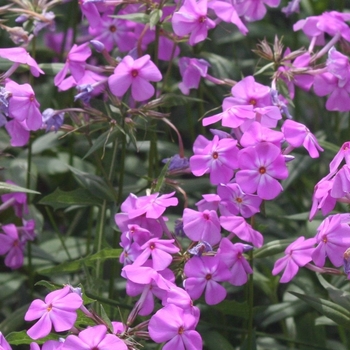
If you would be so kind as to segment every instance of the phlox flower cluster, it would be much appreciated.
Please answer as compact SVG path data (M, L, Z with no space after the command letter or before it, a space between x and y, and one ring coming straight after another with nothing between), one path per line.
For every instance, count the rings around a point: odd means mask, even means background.
M330 215L324 219L318 228L315 237L310 238L300 237L286 248L285 252L285 256L276 261L273 271L274 276L284 270L280 282L284 283L289 282L297 273L300 267L306 266L311 269L322 272L328 257L331 264L336 267L344 266L345 273L349 275L348 250L350 246L350 214L340 214ZM311 221L314 217L320 209L324 217L333 210L337 202L349 203L348 192L350 184L350 179L348 175L349 151L349 142L345 142L342 146L331 162L329 168L331 172L319 181L315 186L310 214ZM315 266L309 266L312 261Z
M62 289L58 289L51 292L46 296L44 301L39 299L34 300L29 307L24 317L26 321L33 321L39 319L33 326L28 329L27 334L34 340L39 340L50 334L52 328L57 332L72 331L72 334L58 340L46 340L42 346L41 350L59 350L88 349L92 350L101 349L108 349L127 350L128 339L122 339L120 335L124 334L125 326L120 322L115 321L111 322L113 329L108 329L101 319L86 309L83 303L81 288L74 288L69 285L65 285ZM86 329L79 329L74 326L78 316L78 310L84 313L86 317L90 318L96 325L87 327ZM34 342L30 346L30 350L40 350L40 346Z
M18 269L23 265L24 253L27 242L35 240L35 221L31 219L26 221L25 217L29 214L27 203L27 196L25 193L17 192L1 195L2 204L0 206L0 212L9 209L7 208L12 208L16 216L22 221L23 225L19 227L12 223L1 226L0 241L0 255L5 255L4 264L11 269ZM15 184L11 181L6 181L11 184Z

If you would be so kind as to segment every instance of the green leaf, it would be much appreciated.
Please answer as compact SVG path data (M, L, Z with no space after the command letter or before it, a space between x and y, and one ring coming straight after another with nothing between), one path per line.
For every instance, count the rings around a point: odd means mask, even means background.
M82 159L84 159L95 152L97 150L103 147L105 148L106 146L115 140L118 136L120 132L120 128L116 126L115 126L112 131L110 130L107 131L102 134L94 141L92 146Z
M266 327L272 324L280 321L285 319L289 317L294 317L297 315L306 311L305 304L299 300L294 300L292 301L288 301L277 304L274 304L268 307L260 316L264 319L260 323L261 327Z
M272 68L273 69L275 64L276 63L272 62L267 64L261 68L256 72L254 74L255 76L260 74L264 72L266 70L270 68Z
M161 17L162 17L163 11L160 9L154 9L150 14L149 18L150 30L153 30L157 24L158 24Z
M240 317L244 319L248 319L249 309L247 302L240 303L234 300L224 300L224 301L213 307L217 310L221 312L225 315L231 315L236 317Z
M10 273L5 273L5 272L0 274L0 300L4 300L8 297L12 295L19 289L23 282L27 279L25 276L14 271Z
M350 311L350 293L347 292L343 290L339 289L335 287L324 279L324 277L320 274L318 273L316 274L319 280L322 285L328 292L330 297L334 302L343 307L349 311Z
M168 160L168 161L162 169L162 170L158 178L157 177L157 182L155 187L153 191L153 193L160 192L160 190L165 180L166 174L171 161L171 159Z
M39 64L39 66L46 74L51 75L56 75L59 71L63 69L64 65L63 63L43 63Z
M338 324L347 328L350 328L350 312L343 307L333 302L323 299L306 295L301 294L294 292L289 292L291 293L311 306L323 315L329 318Z
M40 192L35 191L28 189L15 185L4 182L0 182L0 194L15 193L19 192L26 193L40 194Z
M340 147L339 146L329 142L325 141L319 140L319 143L321 147L328 151L329 151L335 155L340 149Z
M270 256L275 255L284 251L288 245L294 241L295 241L295 238L291 238L289 239L277 240L270 242L266 244L262 247L254 251L254 258L264 258Z
M39 273L45 275L49 276L53 274L69 273L78 271L85 265L94 267L97 260L102 261L109 259L118 259L123 249L104 249L99 252L95 254L77 260L64 262L56 266L39 270Z
M35 286L43 286L47 288L51 292L60 289L62 289L62 284L60 284L49 282L45 280L42 280L35 283Z
M115 201L115 199L111 190L103 179L99 176L84 172L69 165L69 169L73 172L75 178L81 186L88 190L91 194L97 197L102 199L111 201Z
M26 331L22 330L24 331L10 333L6 338L7 341L12 345L29 344L33 342L33 339L31 338L27 335ZM60 336L60 335L51 333L47 336L36 341L38 344L42 344L49 340L58 340Z
M207 349L212 350L234 350L234 348L223 335L216 331L211 331L207 332L202 332L202 337L205 343Z
M77 189L69 192L63 191L57 188L54 192L46 196L39 201L39 204L52 206L56 210L61 208L65 208L74 205L88 206L101 205L101 200L93 195L89 192L82 188Z
M116 18L133 21L133 22L146 24L150 22L150 16L146 14L142 13L129 13L131 14L121 15L110 15L111 18Z

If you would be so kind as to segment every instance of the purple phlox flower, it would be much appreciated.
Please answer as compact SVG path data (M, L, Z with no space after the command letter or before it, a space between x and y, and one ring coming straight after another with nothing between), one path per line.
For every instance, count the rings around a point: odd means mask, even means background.
M194 142L193 145L193 151L195 154L200 153L202 153L205 148L212 142L202 135L198 135L198 136Z
M283 96L280 96L277 90L271 88L270 94L271 92L271 97L273 105L278 107L280 110L280 111L286 118L291 119L292 119L292 117L285 102L283 100ZM293 92L294 94L294 90L293 88ZM289 85L288 88L289 90ZM290 94L292 97L291 93Z
M231 92L233 96L226 99L225 100L232 105L252 105L254 108L259 107L271 106L272 104L270 92L270 88L261 84L255 82L254 76L247 76L231 88Z
M262 124L264 126L270 128L276 128L278 121L283 118L282 117L280 109L276 106L266 106L264 107L256 107L254 110L256 114L256 118L255 120ZM251 125L247 124L246 124L242 130L244 131Z
M197 245L190 249L188 249L188 252L193 255L200 257L201 257L204 252L212 252L213 250L212 246L207 242L203 241L199 241Z
M220 140L216 134L212 141L202 150L190 158L190 166L192 173L196 176L201 176L207 173L210 173L210 182L215 185L221 183L226 183L230 181L233 176L234 169L237 169L237 156L238 154L237 141L230 138Z
M83 14L87 19L90 25L90 28L96 27L96 26L100 25L100 14L98 8L98 4L96 4L88 0L84 0L79 2L80 8Z
M330 193L333 187L334 179L330 177L332 175L328 175L322 179L315 185L314 189L314 193L312 199L312 207L310 211L309 220L312 220L316 214L318 210L322 211L323 216L327 215L334 208L336 203L336 198L332 197Z
M173 272L169 269L165 269L158 272L160 277L157 279L152 278L149 283L137 283L130 280L127 281L126 290L127 295L135 297L141 294L140 301L139 299L140 308L138 314L142 316L148 315L153 312L154 306L154 296L160 300L164 300L165 297L166 299L168 286L172 285L175 281L175 277ZM165 290L163 285L158 286L158 282L161 277L167 282L167 287ZM147 265L148 266L152 265L151 260Z
M151 339L157 343L167 342L163 347L164 350L201 350L203 346L201 337L195 329L197 322L196 317L191 314L186 312L181 308L173 304L169 304L158 311L151 317L148 328Z
M68 285L62 289L51 292L46 296L44 301L37 299L32 302L24 318L27 321L31 321L39 319L26 333L34 340L47 336L50 332L53 325L56 332L66 331L72 328L77 318L76 310L80 308L83 302L81 297L75 293L72 294Z
M334 46L329 50L328 54L328 58L326 63L327 69L327 71L334 75L335 76L339 79L339 86L344 86L348 81L350 77L350 66L348 57L342 54L338 51L336 50Z
M350 80L347 80L344 85L344 81L338 78L329 72L325 72L314 77L314 91L317 96L324 96L329 95L326 104L326 109L332 111L339 111L344 112L350 110Z
M1 194L1 199L3 203L0 208L0 211L12 206L14 207L15 215L18 217L22 218L24 214L28 214L29 212L27 204L27 197L26 193L22 192L14 192L2 195ZM6 180L6 183L16 185L13 181L9 180Z
M101 42L97 40L90 40L90 43L96 52L97 51L98 53L102 53L105 49L105 45Z
M23 264L24 241L22 241L16 226L14 224L2 225L2 230L5 234L0 234L0 255L4 255L7 254L5 260L5 265L12 269L16 269L20 268Z
M5 128L11 138L10 143L12 147L21 147L27 144L29 140L30 134L26 121L18 121L17 119L13 119L6 123Z
M255 146L245 148L240 151L238 157L238 161L240 170L236 173L236 180L244 192L251 194L257 192L257 194L260 198L268 200L272 199L278 196L283 189L281 185L277 179L286 179L288 176L288 170L285 163L284 157L282 156L280 148L269 142L263 142Z
M128 225L128 230L125 234L128 239L137 243L141 246L142 245L151 239L153 235L152 235L150 231L135 224L133 225Z
M112 323L113 329L113 334L121 334L125 332L126 326L127 325L125 325L121 322L115 321L110 322Z
M253 273L253 271L243 254L246 252L247 246L252 250L253 247L241 243L237 243L233 244L229 239L223 238L220 243L216 256L222 261L224 262L229 269L231 273L231 277L228 282L236 286L240 286L246 283L248 279L248 275Z
M0 86L0 116L1 118L0 123L0 127L1 127L6 124L7 120L6 121L6 116L8 116L8 114L9 98L11 97L11 93L5 89L6 88Z
M317 245L312 255L313 260L318 267L323 267L327 256L334 266L338 267L343 264L343 254L350 245L350 229L349 225L350 219L350 214L336 214L326 218L317 229L316 242Z
M336 174L333 179L333 185L330 194L332 197L344 202L350 203L350 166L346 164L336 173Z
M220 225L225 229L232 233L228 237L235 235L242 240L251 243L256 247L260 248L263 244L263 237L260 232L253 229L246 221L243 217L237 216L220 216Z
M150 81L157 82L161 80L162 76L159 70L151 60L149 55L145 55L135 60L130 55L126 55L123 59L117 66L114 71L114 74L108 78L108 82L111 92L118 97L122 97L131 86L131 94L135 101L143 101L149 99L154 94L155 90Z
M216 211L210 210L204 210L203 212L199 212L185 207L183 215L183 221L184 225L183 228L186 235L189 238L193 241L205 241L213 246L218 243L221 239L221 234L220 223Z
M299 147L303 145L309 153L311 158L315 158L319 157L319 151L323 152L323 149L318 143L316 138L305 125L299 123L292 120L286 120L283 125L281 129L285 137L285 140L293 147Z
M350 142L348 141L343 144L336 155L334 157L330 164L329 169L330 167L330 174L334 174L338 169L338 168L343 160L345 160L346 164L349 165L350 165Z
M214 28L216 25L214 21L207 17L207 0L185 0L179 11L175 12L172 18L172 23L173 29L175 34L179 36L184 36L190 34L189 40L189 44L192 46L206 39L208 34L208 30Z
M256 213L260 211L260 207L262 200L261 198L255 195L249 194L245 194L237 183L231 183L227 184L220 184L217 189L217 193L221 199L219 206L220 214L225 216L236 215L241 215L245 218L248 218L252 216Z
M64 112L57 111L50 108L47 109L42 112L42 116L44 127L46 126L46 132L53 130L56 132L59 130L63 123L64 119Z
M163 32L159 39L159 45L158 56L159 60L168 61L172 60L173 58L178 57L180 53L180 49L178 45L175 44L173 40L172 40L163 34L165 33ZM175 50L174 52L174 45L176 45ZM164 13L164 9L167 7L163 7L163 11Z
M305 19L300 20L294 24L293 29L295 31L302 29L305 35L311 38L316 38L315 44L320 45L324 45L325 42L324 37L324 33L326 33L333 37L334 36L339 33L345 40L350 41L350 29L345 22L350 20L350 13L340 13L336 11L332 11L330 12L325 12L318 16L311 16Z
M246 147L253 146L257 145L262 142L268 142L280 147L284 139L284 136L282 132L276 131L262 125L258 122L255 121L246 129L241 138L240 141L241 146Z
M113 334L108 334L106 325L95 325L97 326L89 327L81 331L78 336L74 335L69 335L66 339L63 345L62 350L74 350L78 349L91 350L108 350L112 349L123 350L127 350L127 346L120 338Z
M183 309L184 311L189 313L193 315L196 319L196 324L198 323L200 315L200 311L199 308L193 305L193 302L187 291L182 288L178 287L174 284L173 286L170 286L170 288L167 292L167 296L164 298L162 302L163 306L165 306L169 304L173 304Z
M265 15L267 11L265 5L267 5L270 7L276 7L280 4L280 0L246 0L244 1L238 1L236 5L236 9L239 16L243 16L245 20L249 21L249 22L261 20Z
M4 350L12 350L11 346L9 344L5 338L1 331L0 332L0 348Z
M180 90L183 94L188 95L190 91L189 90L193 88L197 90L199 85L200 77L204 77L207 75L207 71L210 66L208 62L203 59L199 59L186 57L181 57L179 60L179 65L180 73L182 77L182 81L179 85Z
M213 136L217 135L221 141L221 139L231 138L234 138L231 134L222 130L214 129L209 129L209 130Z
M126 265L132 264L141 253L142 251L139 244L136 242L134 242L126 236L126 233L122 233L120 245L123 249L123 251L120 256L119 260L121 264Z
M174 232L176 236L180 237L184 237L186 236L183 230L183 220L181 219L176 219L174 225Z
M15 20L16 23L24 23L29 20L30 16L25 14L22 14L18 16Z
M21 238L23 242L29 241L33 241L34 240L36 236L35 231L35 221L32 219L27 221L23 219L22 218L23 226L17 228L21 235Z
M132 211L137 209L136 205L136 201L137 197L133 194L130 194L126 200L122 203L121 208L122 212L115 214L115 222L116 224L122 232L128 232L128 225L137 225L147 230L152 233L152 237L161 237L163 232L162 226L157 219L147 218L145 214L134 218L130 218L128 213Z
M49 48L55 52L55 53L60 54L62 47L63 43L64 45L64 50L65 52L69 50L73 45L73 29L69 27L66 33L62 32L53 32L55 33L46 32L44 38L45 46Z
M164 272L162 275L160 271L157 271L150 267L151 262L146 262L144 266L138 266L133 264L131 265L124 266L122 270L122 276L128 280L134 283L142 285L151 285L152 283L156 283L157 287L163 290L167 291L173 285L172 281L173 275L169 274L168 272Z
M13 81L8 81L5 86L5 89L11 93L11 96L9 100L9 116L15 119L20 122L26 121L26 125L29 130L37 130L41 128L42 124L42 117L39 109L40 105L36 99L35 94L32 88L29 84L24 84L20 85Z
M221 0L217 1L213 1L209 2L208 7L214 10L215 14L223 21L228 23L232 23L236 25L240 32L244 35L245 35L249 32L247 28L239 17L237 11L235 7L235 5L230 2L220 1Z
M144 264L151 255L152 259L152 267L157 271L163 270L168 267L171 263L173 259L172 254L178 253L180 249L173 244L175 240L167 240L156 238L152 238L147 242L140 247L142 251L140 255L136 259L133 264L140 266Z
M65 339L61 338L57 341L58 340L49 340L44 343L42 347L42 350L62 350Z
M300 267L304 266L312 260L312 254L315 248L316 240L315 238L305 239L305 237L301 236L287 247L284 252L285 256L277 260L274 265L272 272L273 275L277 275L279 273L284 270L283 274L279 282L282 283L286 283L292 280L297 273Z
M289 16L293 13L299 13L300 10L299 7L300 0L292 0L288 2L287 6L283 7L281 11L288 17Z
M99 16L100 19L98 24L93 26L89 28L89 33L93 36L94 40L98 40L104 44L107 51L109 52L117 46L120 52L126 52L132 50L136 44L137 38L133 30L136 24L131 21L115 18L110 17L111 14L113 14L114 9L107 11L101 16Z
M41 20L34 20L33 25L33 32L34 36L37 36L40 30L46 28L50 31L52 31L52 32L56 30L56 27L54 19L55 19L55 15L54 12L50 11L48 12L44 12L41 14L45 19L45 21Z
M40 350L40 347L37 343L34 342L30 343L30 345L29 350Z
M297 57L292 64L290 60L284 60L284 65L279 67L277 71L281 73L280 77L285 83L287 85L290 97L293 99L295 95L295 89L294 85L295 85L306 91L309 91L314 81L314 76L306 72L302 74L297 73L298 69L308 67L310 62L311 56L310 52L305 52L305 53ZM284 57L290 53L290 49L285 49Z
M97 96L105 90L105 86L104 85L107 80L107 78L90 70L86 70L82 78L77 82L72 75L62 81L58 86L59 91L65 91L75 86L78 89L85 89L79 97L84 97L85 100L87 100L93 96Z
M350 275L350 252L349 248L344 252L343 259L343 267L345 274L349 275L347 276L348 280L350 278L349 273Z
M221 200L220 196L219 196L215 194L206 194L202 195L203 199L194 204L197 206L198 211L202 212L205 210L212 210L216 211L218 208Z
M4 48L0 49L0 57L4 58L16 63L24 64L28 65L33 76L37 77L41 74L45 74L39 67L37 63L24 48L20 47L16 47L14 48Z
M176 154L170 158L163 159L162 162L166 164L170 159L170 165L169 163L168 171L172 171L179 170L187 169L189 166L189 159L186 157L182 157L178 154Z
M74 44L67 56L66 62L65 62L64 66L60 72L55 76L54 81L55 86L59 86L62 82L67 74L69 70L75 81L78 82L84 75L85 71L86 61L91 55L91 50L88 42L83 44L78 46L79 45Z
M198 257L194 256L185 263L184 271L186 278L184 281L184 285L185 289L191 297L193 299L198 299L205 291L205 302L209 305L214 305L219 303L224 300L227 294L226 289L219 283L222 282L227 281L231 278L231 274L226 265L216 256L206 256Z
M223 112L209 117L204 118L202 121L203 126L211 125L221 120L221 124L225 127L236 128L247 122L247 121L255 118L255 113L252 105L232 105L230 98L225 98L223 102Z
M178 199L172 196L176 193L172 192L167 194L161 195L159 193L155 193L148 196L144 196L137 198L136 203L136 207L134 210L130 210L128 214L130 219L140 216L145 214L146 218L157 219L163 214L167 207L172 206L176 206L178 203Z
M90 84L83 84L81 85L77 85L76 88L77 89L79 93L78 94L74 96L74 101L81 100L86 104L89 103L89 102L91 98L91 92L94 90L92 85Z

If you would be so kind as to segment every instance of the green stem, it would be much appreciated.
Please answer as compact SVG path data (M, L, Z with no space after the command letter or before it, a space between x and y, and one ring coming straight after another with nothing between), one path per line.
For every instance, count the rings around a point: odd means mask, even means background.
M253 277L253 273L249 275L249 276L247 292L248 292L248 320L247 327L248 331L247 336L247 349L253 349L253 316L254 296L254 284ZM253 250L249 251L249 255L251 267L253 268Z
M71 256L67 248L63 237L57 226L55 221L50 210L49 210L48 206L45 206L46 212L50 221L50 222L56 233L58 237L59 238L63 248L66 253L69 260L72 260Z
M101 251L102 247L103 238L105 229L106 217L107 206L107 202L108 201L104 200L100 209L100 215L99 219L97 235L95 243L95 251L96 253L100 251ZM96 268L96 278L100 280L101 268L101 261L97 259Z

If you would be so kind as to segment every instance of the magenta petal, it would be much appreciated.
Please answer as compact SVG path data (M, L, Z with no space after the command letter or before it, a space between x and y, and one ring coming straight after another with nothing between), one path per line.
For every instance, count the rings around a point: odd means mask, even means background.
M119 66L115 69L113 76L112 74L108 79L108 84L111 91L114 95L118 97L122 97L126 92L131 85L132 83L132 78L128 71L121 71L117 70Z
M27 331L28 336L29 336L33 339L38 339L46 337L50 332L52 327L48 311Z
M31 321L35 320L39 318L46 312L47 312L47 304L43 301L39 299L37 299L33 301L32 302L24 317L25 321Z
M225 288L221 285L213 280L209 280L206 286L205 295L205 300L208 305L214 305L219 303L226 298L227 292Z
M58 310L54 308L49 312L50 318L51 320L55 330L58 332L64 331L68 330L72 328L77 318L77 313L75 312L62 310Z
M131 88L132 90L132 94L133 98L137 101L143 101L149 99L153 95L155 90L154 89L153 85L146 80L140 77L138 77L133 80Z

